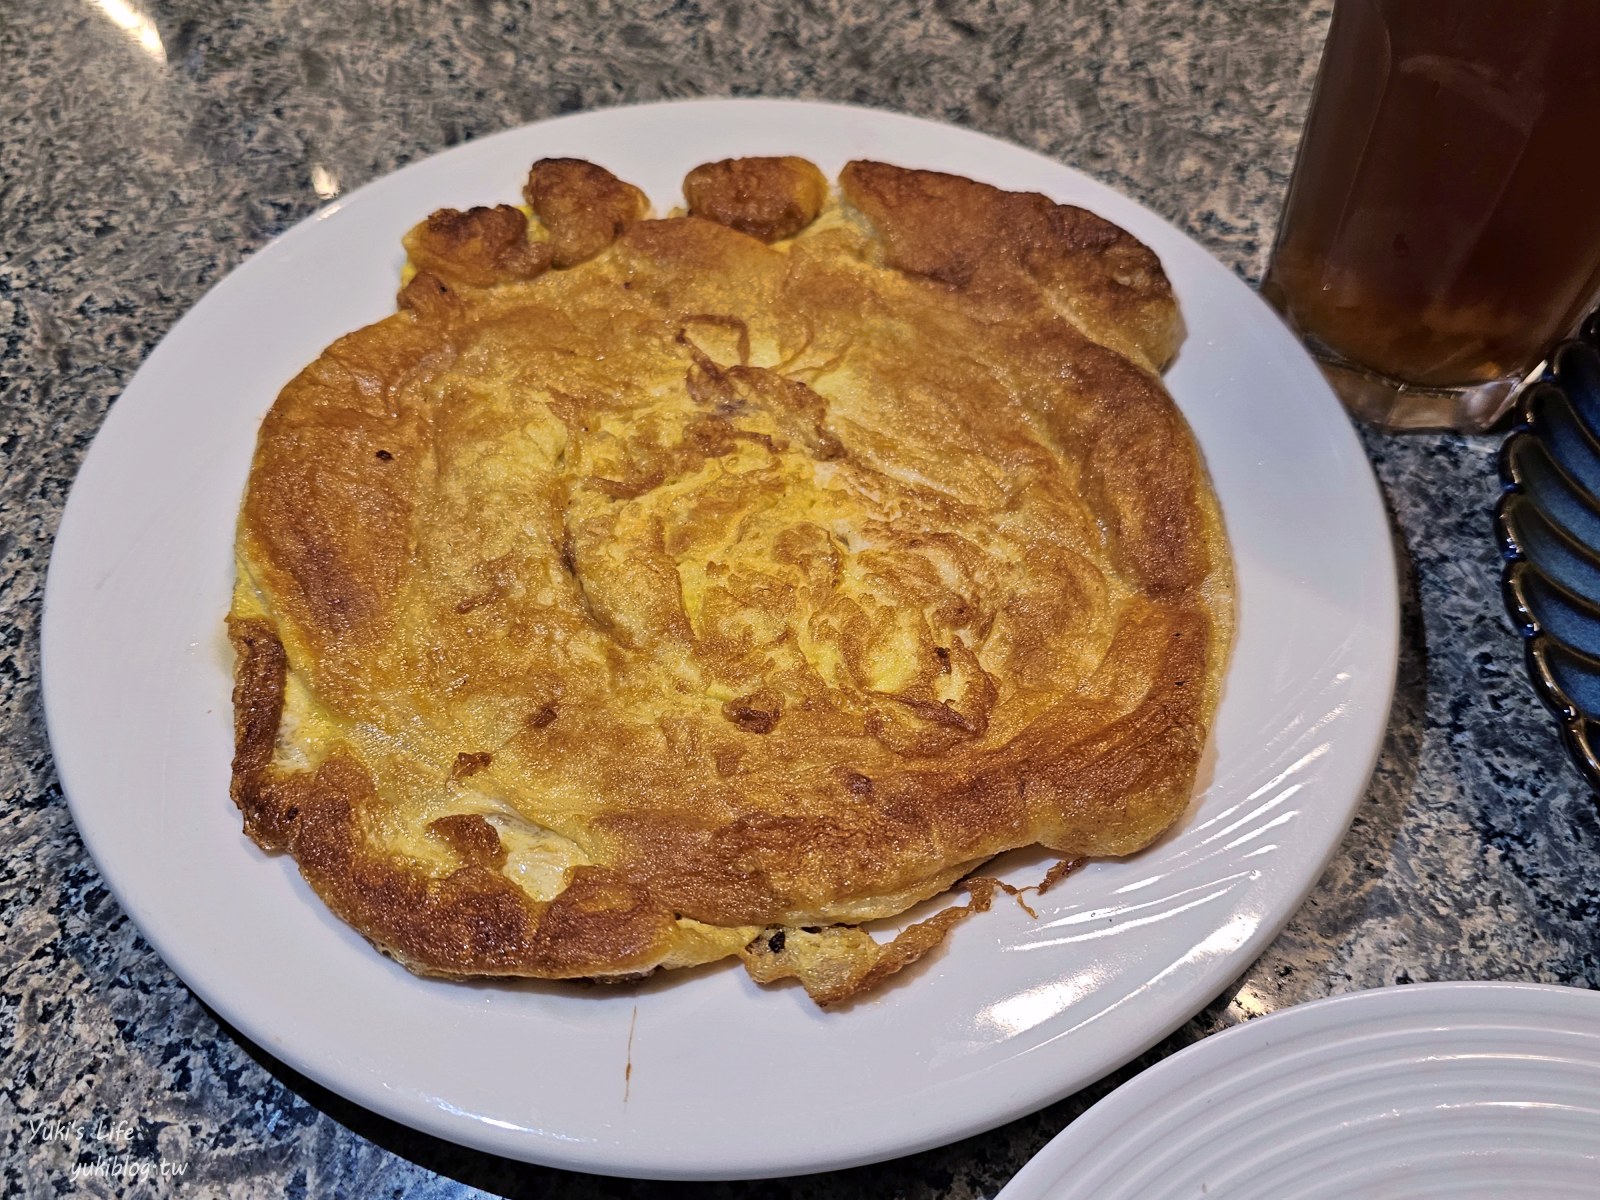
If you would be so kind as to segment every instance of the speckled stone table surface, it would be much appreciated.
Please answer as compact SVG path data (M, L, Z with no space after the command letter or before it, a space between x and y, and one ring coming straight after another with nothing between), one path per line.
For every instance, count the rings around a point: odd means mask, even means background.
M1057 157L1131 194L1175 222L1250 282L1262 273L1328 17L1327 4L1295 0L986 0L748 2L557 0L532 6L484 0L278 0L244 7L205 0L0 0L0 460L0 696L5 751L0 763L0 1175L6 1195L457 1196L989 1197L1085 1106L1151 1062L1216 1029L1297 1001L1396 982L1474 978L1547 981L1593 987L1600 981L1600 820L1522 674L1521 650L1501 611L1487 513L1495 495L1493 439L1364 435L1387 500L1402 564L1403 646L1394 711L1375 776L1353 828L1314 894L1263 958L1176 1036L1097 1086L1026 1119L931 1153L837 1174L751 1184L665 1185L572 1175L503 1161L431 1140L354 1107L292 1073L219 1022L157 958L108 894L76 835L51 764L39 699L38 625L50 541L73 475L99 423L155 342L219 277L327 198L461 140L571 110L694 95L811 97L892 108L980 129ZM123 1176L73 1175L73 1165L110 1157Z

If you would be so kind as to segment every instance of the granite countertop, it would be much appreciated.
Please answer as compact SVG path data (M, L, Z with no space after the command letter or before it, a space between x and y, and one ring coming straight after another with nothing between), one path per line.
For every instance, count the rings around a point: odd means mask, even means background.
M5 341L0 376L0 703L4 722L0 974L0 1175L6 1195L411 1196L649 1197L989 1197L1085 1106L1148 1063L1222 1026L1309 998L1398 982L1477 978L1600 983L1600 819L1523 675L1521 649L1501 610L1488 512L1496 493L1493 438L1363 435L1386 496L1402 565L1402 654L1393 714L1374 779L1350 834L1308 902L1244 977L1165 1044L1087 1092L985 1135L884 1165L794 1180L695 1187L600 1179L514 1164L437 1142L358 1109L293 1073L218 1021L160 961L108 894L75 833L51 763L39 699L38 622L49 545L70 483L94 431L157 339L228 270L328 198L449 145L556 113L698 94L802 97L861 103L953 122L1018 142L1084 170L1154 207L1251 283L1262 273L1329 11L1316 0L1218 0L1199 6L1156 0L922 0L885 6L842 0L497 3L493 0L278 0L244 7L207 0L66 0L9 7L0 24L0 325ZM110 1153L150 1178L74 1178L72 1166ZM184 1164L181 1183L159 1177L161 1164Z

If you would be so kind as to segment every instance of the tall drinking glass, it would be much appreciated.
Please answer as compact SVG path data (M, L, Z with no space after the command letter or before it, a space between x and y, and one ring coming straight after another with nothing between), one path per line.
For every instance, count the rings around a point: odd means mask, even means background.
M1336 0L1312 104L1262 292L1299 332L1352 413L1386 428L1486 429L1504 412L1515 386L1539 361L1552 342L1571 333L1600 291L1600 0Z

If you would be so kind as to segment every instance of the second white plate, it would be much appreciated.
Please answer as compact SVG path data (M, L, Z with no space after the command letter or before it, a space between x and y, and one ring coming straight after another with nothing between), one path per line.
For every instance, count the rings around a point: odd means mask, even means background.
M1367 781L1385 721L1397 652L1396 584L1387 527L1367 459L1311 360L1255 295L1184 235L1121 195L1049 159L973 133L896 115L787 101L710 101L595 112L531 126L454 149L361 189L293 229L226 278L171 331L117 402L85 461L62 521L49 576L43 634L45 708L61 777L82 836L119 902L170 966L230 1023L300 1072L385 1116L484 1150L571 1168L656 1177L749 1177L823 1170L907 1153L998 1125L1078 1089L1163 1037L1236 978L1294 912L1337 847ZM733 154L806 154L831 174L856 156L951 171L1081 204L1124 226L1157 250L1174 284L1190 331L1168 384L1195 430L1217 485L1236 558L1240 623L1203 794L1169 837L1131 861L1095 863L1041 900L1036 920L1009 903L956 929L944 953L848 1012L822 1014L794 989L760 990L736 967L670 975L636 990L462 985L413 978L328 914L286 858L262 856L244 837L229 797L230 671L220 626L230 590L233 523L258 424L281 385L335 337L392 311L402 232L437 206L513 201L530 162L542 156L586 156L644 187L664 210L691 166ZM1042 861L1011 877L1037 883Z
M1089 1110L1046 1147L1001 1193L998 1200L1349 1200L1501 1200L1590 1200L1600 1194L1600 992L1543 985L1439 982L1366 991L1297 1006L1208 1038L1136 1077Z

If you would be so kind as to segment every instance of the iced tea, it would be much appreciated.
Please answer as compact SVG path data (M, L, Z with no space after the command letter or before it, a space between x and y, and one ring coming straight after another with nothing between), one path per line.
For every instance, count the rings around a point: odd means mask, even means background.
M1297 327L1357 415L1393 426L1483 427L1499 414L1517 378L1535 364L1551 341L1573 330L1600 286L1600 0L1337 0L1308 120L1263 293Z

